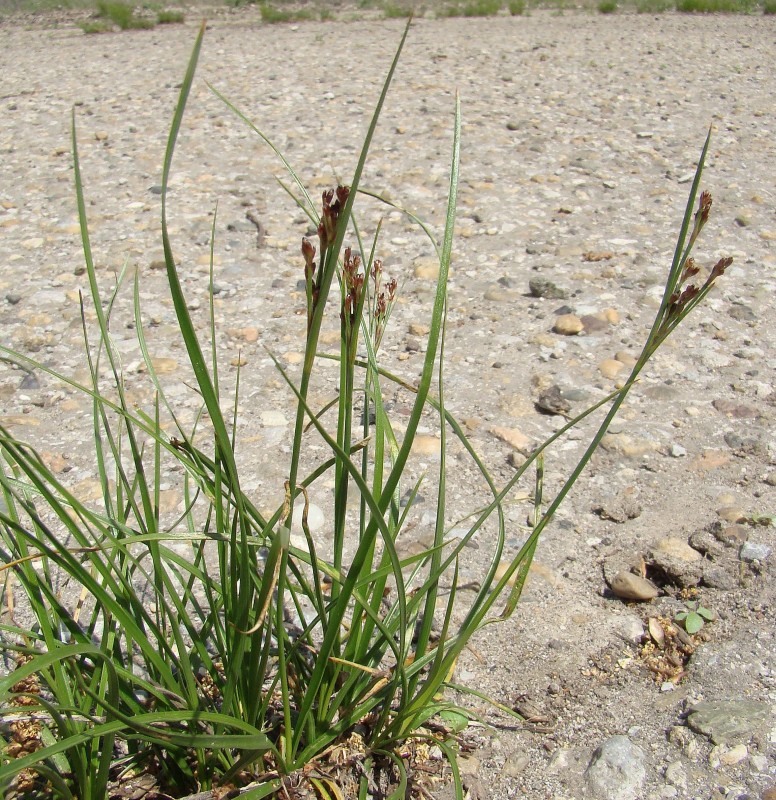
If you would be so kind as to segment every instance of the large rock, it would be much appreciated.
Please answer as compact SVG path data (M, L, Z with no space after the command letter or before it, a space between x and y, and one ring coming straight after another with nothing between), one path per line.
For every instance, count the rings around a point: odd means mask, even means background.
M606 740L594 751L585 773L585 780L588 796L597 800L636 800L641 794L641 790L646 778L645 755L642 749L632 743L628 737L623 735L616 735Z
M771 715L770 705L759 701L745 700L731 700L729 701L712 701L698 703L688 711L687 724L692 730L707 736L716 745L748 741L757 730L765 726Z

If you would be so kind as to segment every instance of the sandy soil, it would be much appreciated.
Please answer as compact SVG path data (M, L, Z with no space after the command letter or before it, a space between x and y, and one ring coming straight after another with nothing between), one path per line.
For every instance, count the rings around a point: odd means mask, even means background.
M776 23L769 17L606 16L542 11L520 18L419 20L414 26L377 134L364 182L442 230L455 90L461 93L464 124L458 235L450 287L446 399L501 483L510 476L524 451L556 430L564 417L546 413L547 391L558 386L567 411L577 412L624 380L654 317L698 154L710 124L713 137L704 184L716 201L696 256L706 268L726 254L735 260L712 297L653 361L606 442L544 536L523 602L510 622L485 630L460 661L456 678L529 715L523 726L478 702L473 705L495 728L474 728L465 735L477 747L462 764L472 797L631 800L638 798L771 798L776 763L773 544L776 486L774 297L776 256ZM216 282L224 388L230 389L241 359L241 423L246 484L266 508L281 498L290 406L265 349L266 345L298 376L303 327L299 242L308 225L275 181L283 168L267 147L211 93L209 80L276 142L315 193L350 174L403 22L368 19L263 27L255 10L213 16L176 156L171 201L174 247L199 326L205 327L210 225L217 200ZM197 24L87 38L68 18L42 28L27 21L1 25L0 329L3 342L69 374L84 376L78 298L84 279L72 182L70 111L75 108L96 261L106 287L124 263L139 270L150 343L185 419L197 414L159 263L159 184L166 133ZM47 453L66 480L88 496L96 484L88 439L90 405L39 372L31 376L0 361L0 421ZM384 353L385 365L411 380L419 374L432 298L428 241L401 216L365 201L360 217L367 231L386 215L380 255L402 287ZM693 596L718 617L689 643L672 645L677 664L650 650L649 618L671 620ZM410 477L429 472L402 545L409 550L428 537L434 510L435 422L429 418ZM148 399L132 327L129 286L113 318L116 343L139 403ZM450 445L450 523L483 501L460 447ZM559 489L595 429L589 421L547 455L546 497ZM687 712L702 701L756 702L760 717L747 706L721 705L721 715L745 717L735 734L704 734L688 727ZM644 574L659 587L656 600L628 603L608 588L618 571ZM494 543L485 530L462 568L462 583L477 581ZM526 503L511 506L507 555L516 553L526 534ZM178 475L165 475L165 506L172 515L180 502ZM577 336L555 332L561 315L574 314L585 326ZM325 484L315 497L324 537L331 493ZM536 278L551 282L565 297L537 297ZM394 409L399 426L409 401L397 394Z

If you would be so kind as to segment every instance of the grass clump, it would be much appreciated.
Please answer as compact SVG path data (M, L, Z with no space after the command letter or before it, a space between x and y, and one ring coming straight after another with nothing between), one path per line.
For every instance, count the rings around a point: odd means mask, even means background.
M672 0L637 0L636 9L638 13L663 13L672 7Z
M110 21L102 19L93 20L83 21L78 24L85 34L100 34L109 32L113 29L113 25Z
M413 8L409 5L388 2L383 7L383 11L386 18L407 18L413 14Z
M178 796L225 787L250 787L247 798L287 798L302 785L307 796L361 798L371 793L375 773L389 781L385 796L407 798L412 764L433 746L450 762L457 798L464 794L456 758L457 732L472 715L445 695L447 688L482 696L452 682L457 659L479 630L514 613L541 535L592 456L641 373L663 342L709 292L731 261L720 259L702 283L690 254L710 214L711 196L698 190L709 139L699 160L660 307L633 370L623 386L562 427L528 457L503 486L496 481L445 404L444 337L460 168L461 110L456 98L444 228L437 234L420 222L440 267L420 376L412 385L380 364L381 347L399 287L380 262L380 224L368 240L356 217L356 201L376 201L419 220L396 204L360 189L361 175L409 25L392 62L350 180L313 200L294 170L262 131L222 98L280 158L290 177L286 187L318 235L302 239L297 264L305 290L299 331L305 342L300 378L295 382L273 356L275 367L295 403L283 500L262 514L265 502L245 491L238 456L238 396L227 397L219 373L213 270L216 243L211 238L210 305L204 335L189 308L169 235L167 197L175 150L204 37L203 24L183 80L165 155L161 183L161 239L170 297L195 386L188 398L201 406L195 422L184 426L172 393L167 394L146 340L139 274L131 286L134 327L152 398L144 407L128 396L110 327L124 274L108 292L101 290L92 252L73 113L74 175L90 307L81 313L85 344L83 383L0 345L1 356L57 378L91 402L99 502L90 505L59 480L35 449L0 426L0 569L24 613L5 615L0 642L16 668L0 679L1 735L15 744L0 764L0 794L43 781L55 798L122 796L137 773L152 777L157 793ZM577 424L606 409L578 464L551 498L544 490L544 454ZM457 536L449 537L447 440L456 438L486 494L456 522ZM412 500L421 489L436 496L432 540L419 552L401 558L396 543L413 522ZM530 521L518 554L506 556L506 502L528 481L532 487ZM439 428L438 477L409 480L410 454L422 423ZM327 317L337 326L338 350L324 357L337 366L335 399L319 408L312 400L323 357L318 348ZM457 592L460 562L479 535L488 536L488 562L474 592ZM170 474L181 474L183 503L177 520L165 520L160 511L161 483ZM309 495L324 481L330 530L314 536L308 524ZM397 392L406 395L408 412L398 426L388 402ZM36 724L24 729L14 716L20 710Z
M313 20L313 12L308 9L287 10L281 9L266 3L260 3L260 10L261 18L264 23L273 24Z
M157 23L161 25L168 24L181 24L185 22L185 13L181 11L171 10L160 10L157 15Z
M770 15L776 14L776 0L763 0L763 14Z
M133 7L118 0L98 0L97 7L97 12L99 16L123 30L130 30L151 29L156 25L155 21L149 18L136 16Z
M600 0L597 7L599 13L606 14L611 14L617 12L618 6L616 0Z
M526 10L526 4L525 0L509 0L508 5L508 10L511 16L519 16L524 14Z
M493 16L499 13L502 6L502 0L471 0L470 2L450 4L442 8L439 14L446 17L482 17Z
M754 0L676 0L676 10L683 13L750 13L754 7Z

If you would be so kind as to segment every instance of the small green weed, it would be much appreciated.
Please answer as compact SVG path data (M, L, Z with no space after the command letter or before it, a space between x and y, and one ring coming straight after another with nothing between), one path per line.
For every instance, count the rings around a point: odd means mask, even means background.
M598 11L603 14L609 14L617 12L618 6L616 0L600 0L597 7Z
M776 14L776 0L763 0L763 14L770 15Z
M182 11L162 10L157 14L157 24L182 24L185 20L185 15Z
M508 4L508 8L510 15L515 16L519 16L524 14L526 9L526 5L525 0L509 0Z
M677 623L681 623L688 634L693 635L701 630L704 626L706 622L710 622L716 620L716 614L710 610L701 605L699 601L690 601L686 603L686 610L679 612L674 619Z

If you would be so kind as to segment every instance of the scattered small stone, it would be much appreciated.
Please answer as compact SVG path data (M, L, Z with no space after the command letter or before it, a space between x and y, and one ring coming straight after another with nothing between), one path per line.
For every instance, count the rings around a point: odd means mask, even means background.
M642 508L633 495L633 493L626 490L613 497L608 498L600 502L593 505L592 511L603 519L620 524L640 516L642 512Z
M426 336L430 331L428 324L422 323L413 322L409 324L408 329L409 333L414 336Z
M737 419L757 419L761 414L757 408L726 399L722 398L718 398L711 403L715 409L729 417Z
M593 334L600 333L607 330L609 326L608 321L595 314L584 315L581 320L585 334Z
M571 406L559 386L553 385L540 394L535 403L537 409L544 413L554 415L564 415L570 410Z
M710 764L713 766L733 766L740 763L748 758L748 750L745 744L740 743L728 749L725 745L720 745L713 748L709 757Z
M623 363L615 359L608 358L600 362L598 366L599 370L604 377L611 380L615 379L625 367Z
M722 522L716 521L708 528L714 537L728 547L739 547L748 540L748 532L747 528L741 525L724 525Z
M530 293L533 297L551 299L565 299L568 293L563 289L557 287L555 283L549 280L540 278L529 279L529 289Z
M610 582L610 587L613 593L618 597L622 599L641 602L653 600L658 594L658 590L656 586L648 580L627 571L619 571Z
M735 218L735 222L741 227L748 227L751 223L751 219L750 215L744 212L738 214Z
M660 582L685 588L697 586L703 577L702 560L701 554L692 548L683 540L673 537L665 537L649 552L648 561L652 573L661 577Z
M670 446L669 451L669 455L673 458L679 458L684 457L688 454L686 448L681 445L675 443Z
M282 412L275 410L267 410L262 412L260 417L262 426L267 427L287 426L288 421Z
M635 800L639 797L646 778L646 757L643 750L631 742L627 736L617 734L604 742L594 751L585 773L585 781L592 796L598 800Z
M574 314L569 313L558 316L553 326L553 332L566 336L571 336L579 334L584 330L584 326L582 320Z
M534 443L532 439L517 429L501 426L491 426L490 433L511 446L518 452L526 456L531 453L534 448Z
M439 262L437 258L423 256L415 259L413 263L413 273L416 278L423 280L437 281L439 274Z
M425 456L439 456L440 439L430 435L418 434L413 441L411 449L414 454Z
M757 543L747 541L742 546L739 552L739 556L740 560L749 563L756 561L763 562L769 558L771 551L771 547L763 543Z
M764 726L771 716L771 708L767 703L749 700L727 700L723 701L709 701L696 704L690 710L687 717L687 724L694 731L708 737L714 745L727 744L740 741L748 741L755 732Z
M20 302L22 298L20 294L12 292L10 292L5 295L5 298L9 305L16 305Z
M315 533L323 528L325 521L325 516L323 510L317 505L313 503L309 503L307 509L307 523L310 533ZM292 533L299 534L303 533L302 521L304 510L304 502L297 502L294 506L294 511L292 521Z
M731 506L723 506L716 511L719 518L727 522L734 523L739 523L745 521L746 515L741 507L729 505Z

